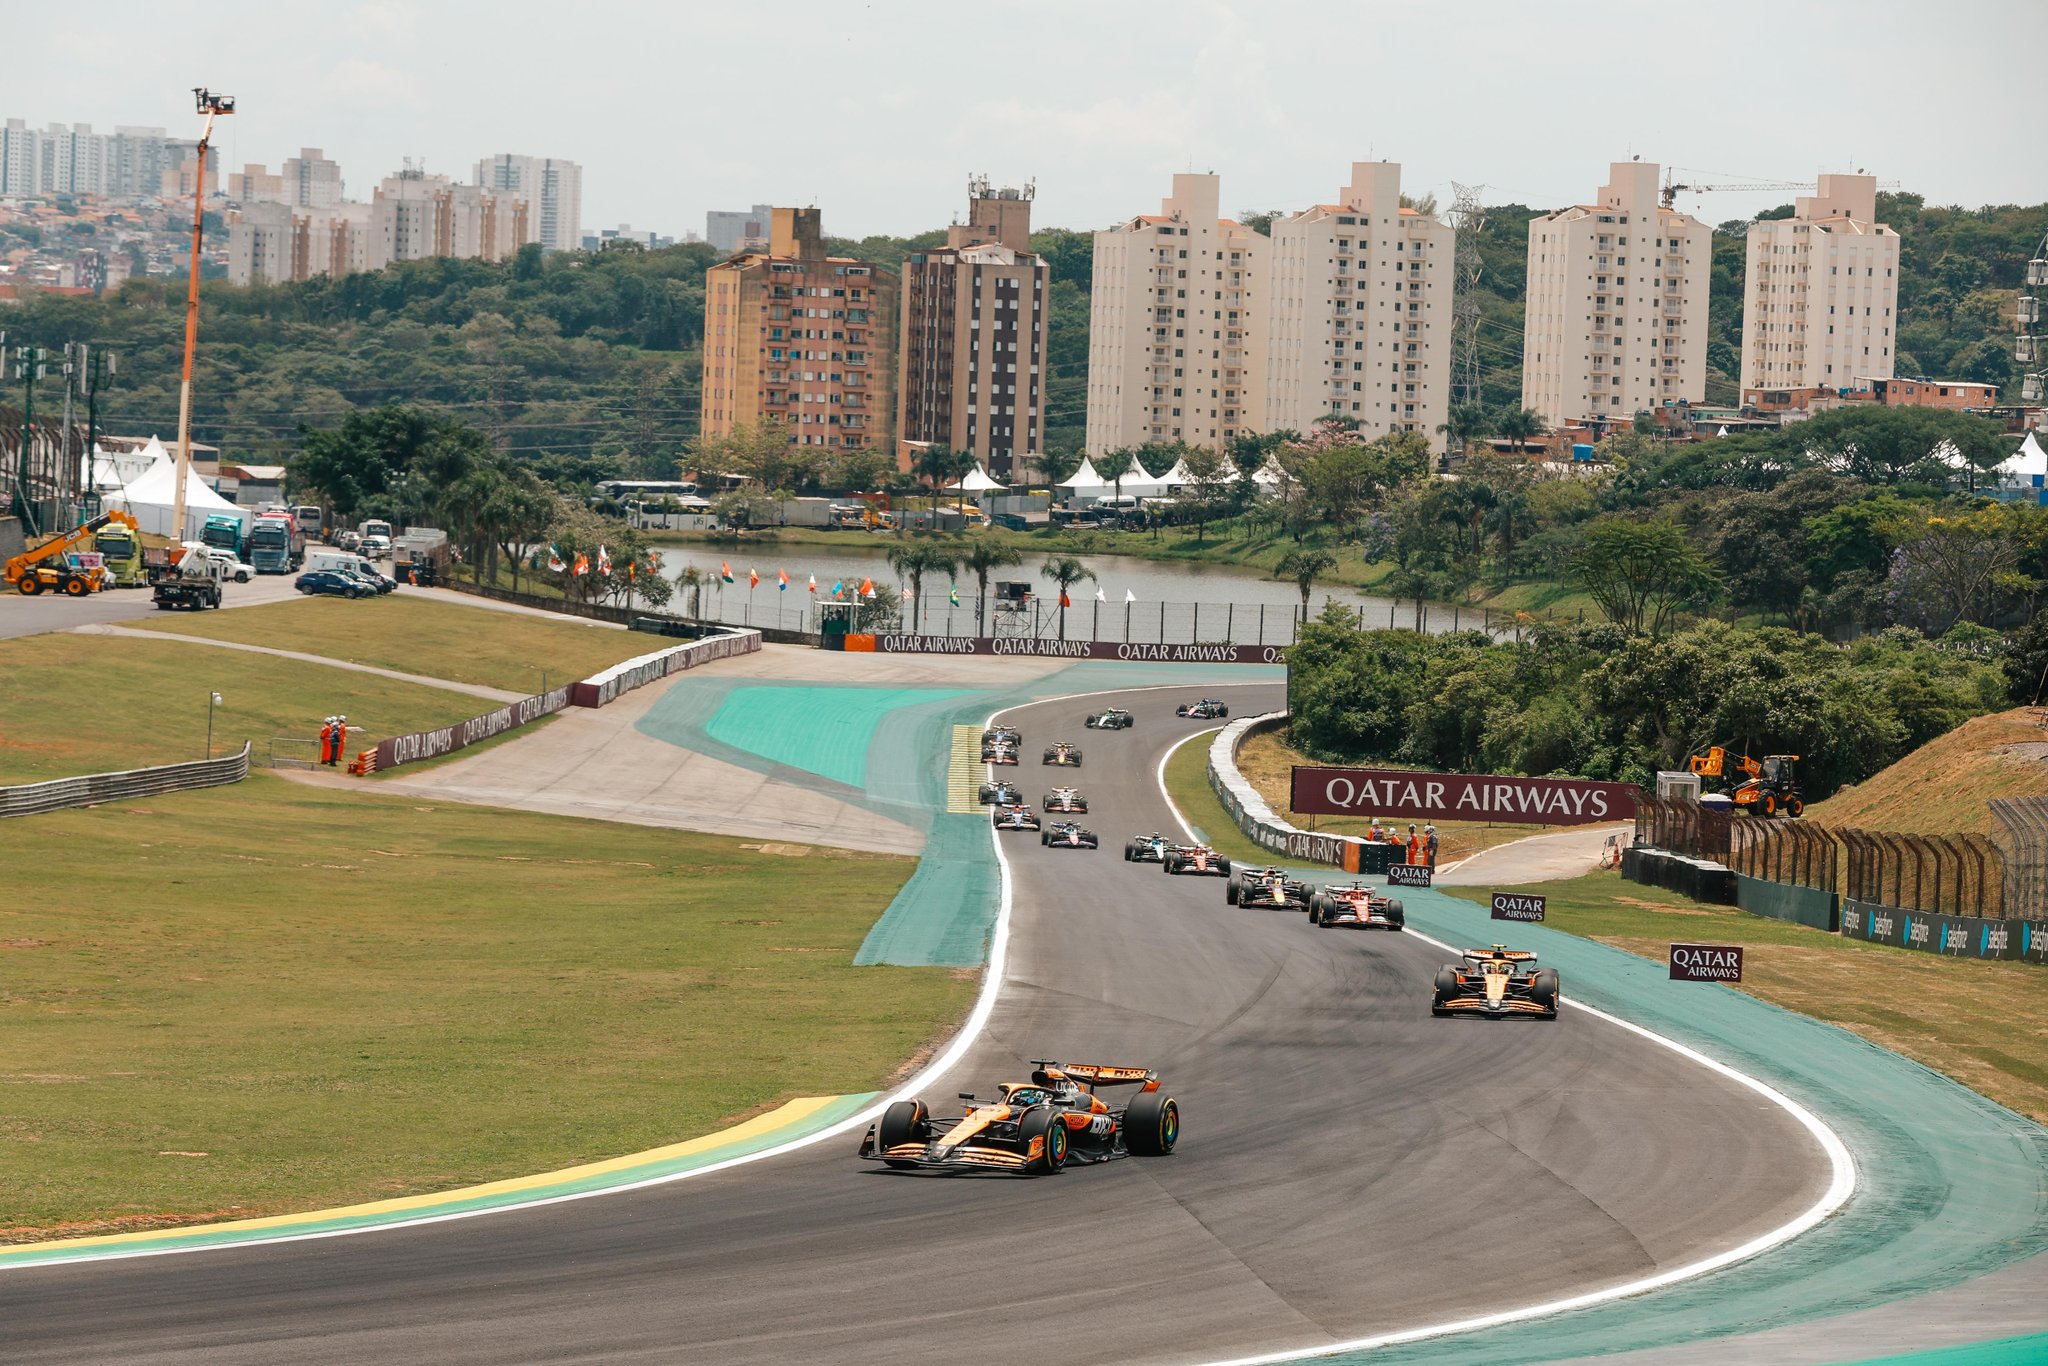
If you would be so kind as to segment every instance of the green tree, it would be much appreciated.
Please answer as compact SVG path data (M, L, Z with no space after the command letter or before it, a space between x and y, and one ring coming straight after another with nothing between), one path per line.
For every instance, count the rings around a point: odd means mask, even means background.
M1336 566L1336 559L1326 552L1314 550L1296 550L1285 555L1275 566L1274 578L1292 578L1296 584L1302 601L1302 620L1307 620L1312 590L1316 581Z
M912 458L912 472L928 483L931 497L932 529L937 530L937 510L940 491L943 485L962 479L977 465L971 453L954 450L944 443L935 442L920 448Z
M1466 402L1450 404L1447 421L1436 428L1437 432L1445 436L1451 449L1460 454L1470 455L1470 444L1488 435L1489 419L1484 409L1479 404Z
M817 448L792 444L787 426L774 418L758 422L736 424L729 433L700 433L690 442L684 462L685 471L708 475L737 475L757 482L763 492L774 494L801 489L815 481L819 466Z
M942 542L927 540L918 540L892 547L887 557L891 567L910 580L915 611L912 629L920 632L922 627L923 583L926 575L942 573L952 575L958 571L959 558L954 548Z
M1517 453L1525 451L1527 443L1546 434L1547 429L1540 415L1527 407L1513 406L1496 414L1492 422L1493 434L1510 440Z
M1719 586L1719 576L1710 562L1687 539L1681 529L1667 520L1608 516L1586 527L1579 549L1571 558L1571 576L1599 605L1608 618L1632 634L1660 635L1672 614L1703 601Z
M1022 556L1015 548L985 533L971 538L962 556L963 566L976 576L976 617L977 635L986 635L984 619L990 573L995 569L1022 565Z
M1070 587L1081 580L1094 580L1097 576L1078 559L1071 556L1047 557L1041 567L1041 574L1058 585L1060 639L1065 640L1065 620L1070 598Z

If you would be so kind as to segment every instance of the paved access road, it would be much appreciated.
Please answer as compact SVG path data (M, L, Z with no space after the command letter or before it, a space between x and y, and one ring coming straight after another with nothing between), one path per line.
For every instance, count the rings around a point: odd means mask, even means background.
M1047 739L1079 741L1100 852L1047 851L1029 835L1005 836L1016 877L1010 974L985 1037L927 1100L1020 1076L1033 1056L1157 1066L1184 1108L1181 1151L1029 1180L894 1173L856 1160L850 1138L696 1180L505 1215L325 1241L24 1270L0 1276L0 1318L11 1357L41 1361L259 1362L635 1360L899 1362L987 1354L1067 1362L1178 1361L1321 1343L1503 1308L1632 1279L1743 1242L1804 1210L1826 1183L1822 1154L1782 1111L1651 1043L1569 1008L1557 1024L1430 1019L1426 991L1441 953L1406 935L1313 931L1300 916L1227 908L1220 880L1175 879L1119 856L1124 836L1173 828L1153 776L1167 743L1199 727L1171 716L1174 692L1133 692L1134 730L1084 732L1080 718L1107 699L1034 704L1011 713L1032 756ZM1271 708L1278 688L1219 689L1240 713ZM1036 799L1054 771L1025 765L1022 785Z
M0 588L0 639L71 629L76 626L124 622L158 615L151 592L146 588L111 589L77 598L46 594L27 597ZM296 574L280 575L259 575L246 584L230 582L223 585L223 608L263 604L294 598Z

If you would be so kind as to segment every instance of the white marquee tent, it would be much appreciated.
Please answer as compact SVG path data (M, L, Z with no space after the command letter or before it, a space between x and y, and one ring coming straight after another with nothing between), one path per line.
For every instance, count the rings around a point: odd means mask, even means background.
M960 480L945 486L948 491L956 491L968 493L985 493L1002 491L1009 487L994 480L987 472L984 466L977 463L972 471Z
M2035 432L2030 431L2011 457L1997 467L1996 474L2004 481L2023 484L2048 479L2048 450L2044 450Z
M245 531L252 514L221 497L200 478L187 473L185 526L180 534L172 530L175 502L176 464L154 438L142 452L152 458L147 466L121 489L105 494L105 507L125 510L136 518L142 531L183 540L198 540L209 516L231 514L240 519Z

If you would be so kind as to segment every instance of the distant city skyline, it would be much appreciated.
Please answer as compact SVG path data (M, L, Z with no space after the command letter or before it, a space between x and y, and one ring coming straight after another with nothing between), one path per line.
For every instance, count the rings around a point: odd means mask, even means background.
M825 207L837 235L914 234L951 221L969 172L1039 182L1038 225L1098 229L1145 210L1173 171L1218 172L1225 211L1305 208L1327 190L1328 166L1381 157L1404 163L1403 189L1450 202L1452 181L1485 185L1484 202L1554 209L1577 201L1600 166L1632 155L1682 169L1690 182L1812 181L1818 172L1863 169L1941 204L2037 202L2048 195L2019 83L1985 79L1984 51L2041 51L2048 43L2048 7L2020 0L1958 0L1933 24L1910 0L1873 0L1855 9L1754 0L1661 12L1610 0L1538 7L1500 0L1289 0L1191 5L1047 0L994 43L893 0L859 10L802 0L779 10L773 69L748 62L760 16L741 7L699 12L626 0L585 24L529 0L423 7L373 0L322 10L317 21L250 0L218 0L202 29L138 0L105 0L87 13L40 6L12 17L5 115L45 123L164 126L174 138L197 135L188 89L199 84L237 96L240 112L221 126L222 165L278 165L303 146L322 146L355 185L372 184L411 158L465 181L478 161L508 148L582 164L584 227L628 221L680 236L714 209L760 204ZM1709 223L1746 218L1794 193L1682 195L1677 206ZM858 86L824 77L857 67Z

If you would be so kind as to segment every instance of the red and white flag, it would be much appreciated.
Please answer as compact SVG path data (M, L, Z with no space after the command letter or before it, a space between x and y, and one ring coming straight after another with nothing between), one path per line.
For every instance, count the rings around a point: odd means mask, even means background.
M611 572L612 564L607 547L601 544L598 551L597 565L599 573L609 576Z
M750 586L750 590L758 585L760 581L760 577L757 570L750 568L749 574Z
M818 590L818 585L815 573L809 576L807 591L814 596Z
M580 576L589 573L590 563L588 555L579 553L576 559L573 570L574 575Z

